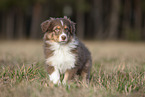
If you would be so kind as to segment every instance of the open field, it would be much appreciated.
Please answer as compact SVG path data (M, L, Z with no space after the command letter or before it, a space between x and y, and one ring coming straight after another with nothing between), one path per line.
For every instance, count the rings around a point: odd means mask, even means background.
M0 97L117 97L115 96L122 97L145 97L145 43L141 43L137 42L136 43L130 42L103 42L85 41L86 46L90 49L93 59L93 65L91 73L90 84L87 86L77 79L69 85L63 86L64 85L58 86L54 86L50 83L48 79L49 79L44 67L43 45L42 41L0 41Z

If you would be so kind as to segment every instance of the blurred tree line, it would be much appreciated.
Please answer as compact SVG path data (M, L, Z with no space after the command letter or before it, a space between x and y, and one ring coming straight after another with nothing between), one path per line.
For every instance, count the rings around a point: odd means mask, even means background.
M37 39L42 38L42 32L41 34L40 24L44 21L50 17L62 17L65 15L71 18L76 24L77 31L76 32L81 39L99 39L104 40L102 39L127 40L145 40L145 0L0 0L0 38L3 39Z

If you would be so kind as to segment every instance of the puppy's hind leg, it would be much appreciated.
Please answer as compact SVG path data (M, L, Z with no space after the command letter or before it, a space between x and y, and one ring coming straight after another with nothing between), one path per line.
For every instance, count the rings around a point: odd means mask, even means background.
M62 83L65 85L65 84L73 78L77 71L77 68L72 68L74 69L70 69L65 72L64 78Z
M83 83L89 84L90 73L92 65L92 61L90 60L88 60L85 64L82 70L81 74Z

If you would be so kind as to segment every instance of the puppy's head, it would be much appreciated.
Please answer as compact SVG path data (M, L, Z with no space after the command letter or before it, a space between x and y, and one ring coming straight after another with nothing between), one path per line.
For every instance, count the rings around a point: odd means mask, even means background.
M75 23L71 21L71 20L66 17L62 18L50 18L50 19L45 21L41 24L41 28L43 32L46 32L44 36L44 40L49 40L53 42L63 43L67 43L72 40L72 39L75 35Z

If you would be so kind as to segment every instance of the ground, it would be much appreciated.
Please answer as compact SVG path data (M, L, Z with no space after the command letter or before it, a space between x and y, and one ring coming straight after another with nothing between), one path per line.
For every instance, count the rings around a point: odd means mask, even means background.
M115 42L109 41L111 42L103 41L84 41L84 42L91 52L93 60L93 64L91 72L90 84L88 85L81 82L78 78L68 85L65 86L61 85L60 86L54 85L50 82L46 71L45 70L44 62L43 47L43 41L24 41L0 41L0 97L117 97L115 96L122 97L145 97L145 44L140 42Z

